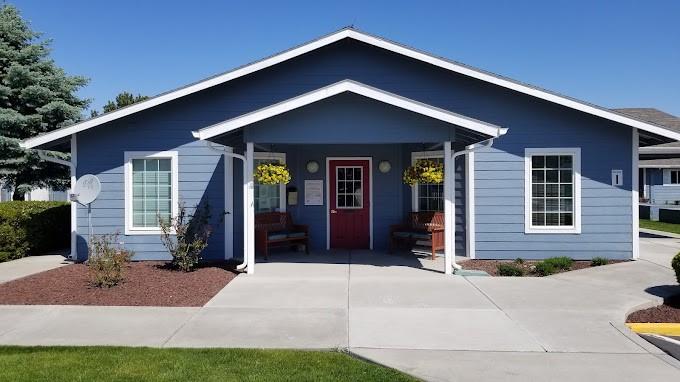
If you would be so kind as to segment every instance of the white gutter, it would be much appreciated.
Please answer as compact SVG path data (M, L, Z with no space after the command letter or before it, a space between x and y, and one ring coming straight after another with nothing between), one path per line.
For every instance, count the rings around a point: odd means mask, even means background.
M460 156L469 154L479 150L483 148L490 148L493 144L495 137L486 140L472 145L466 146L468 147L464 150L452 153L452 160L455 166L455 159ZM451 266L455 269L460 271L463 267L456 263L455 255L453 257ZM504 135L507 129L499 130L500 135ZM470 200L465 202L470 203Z
M241 160L243 164L244 175L246 171L246 160L245 156L231 152L227 151L226 146L223 150L215 147L212 142L206 140L207 147L217 152L221 153L226 157L236 158ZM248 264L248 256L245 255L246 251L245 248L248 244L248 225L247 216L244 211L243 217L244 219L244 243L243 241L244 251L243 262L235 267L238 270L243 270L247 268ZM227 231L228 227L225 223L225 249L227 244L226 239L228 235ZM248 203L247 195L244 193L243 197L244 201L244 205L245 207ZM225 197L228 190L226 188L226 182L225 185ZM228 191L233 193L233 189Z

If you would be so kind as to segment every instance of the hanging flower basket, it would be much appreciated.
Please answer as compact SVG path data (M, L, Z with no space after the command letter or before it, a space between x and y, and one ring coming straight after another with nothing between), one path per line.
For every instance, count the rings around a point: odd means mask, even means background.
M429 184L441 184L444 180L444 171L443 164L439 162L427 159L419 160L413 165L405 169L403 175L403 183L412 186L418 183Z
M291 178L289 170L286 165L277 163L265 163L257 166L255 174L255 178L259 184L270 185L287 184L290 182Z

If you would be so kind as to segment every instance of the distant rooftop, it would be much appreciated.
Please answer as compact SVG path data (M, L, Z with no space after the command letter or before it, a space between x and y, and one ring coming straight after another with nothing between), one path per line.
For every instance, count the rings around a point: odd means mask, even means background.
M646 122L652 123L669 129L676 132L680 132L680 117L675 116L654 108L619 108L612 110ZM680 147L680 142L673 142L653 146L656 147Z

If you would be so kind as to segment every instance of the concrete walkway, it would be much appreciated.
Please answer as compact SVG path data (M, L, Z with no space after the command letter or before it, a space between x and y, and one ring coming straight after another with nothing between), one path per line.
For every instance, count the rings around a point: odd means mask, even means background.
M6 262L0 263L0 283L6 282L63 266L70 264L62 255L44 255L42 256L31 256Z
M273 254L271 263L259 263L255 276L240 275L202 308L62 307L0 307L0 321L7 323L0 330L0 343L29 345L84 344L189 347L348 348L355 354L399 369L427 380L562 380L677 381L680 377L678 363L623 327L624 315L637 306L655 304L676 285L671 269L667 265L671 256L680 249L680 240L642 238L643 260L572 272L545 278L505 278L446 276L441 273L441 260L436 261L361 251L339 251L323 254Z

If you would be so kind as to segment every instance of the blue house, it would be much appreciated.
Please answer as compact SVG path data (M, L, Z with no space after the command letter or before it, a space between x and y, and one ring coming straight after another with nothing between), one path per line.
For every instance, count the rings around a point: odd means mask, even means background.
M639 168L639 180L640 200L645 204L660 206L680 206L680 141L650 146L640 147ZM625 109L617 109L617 111L641 120L650 122L676 132L680 132L680 118L653 108L627 108Z
M71 182L86 174L95 174L102 182L101 196L91 205L94 234L120 232L125 246L134 251L138 260L169 258L160 241L156 217L173 217L181 204L210 206L213 231L205 259L243 258L249 274L255 270L254 220L258 212L287 211L296 223L309 225L311 254L348 245L379 251L389 247L389 228L414 211L443 211L445 272L451 274L457 254L479 259L536 259L562 255L585 260L599 255L618 260L638 257L638 147L680 140L680 133L643 120L451 61L349 27L267 58L110 113L24 141L23 148L71 152ZM404 185L401 174L408 166L425 157L444 164L444 184ZM259 163L271 161L286 163L293 178L287 186L257 184L252 173ZM72 204L73 258L87 259L87 210Z

